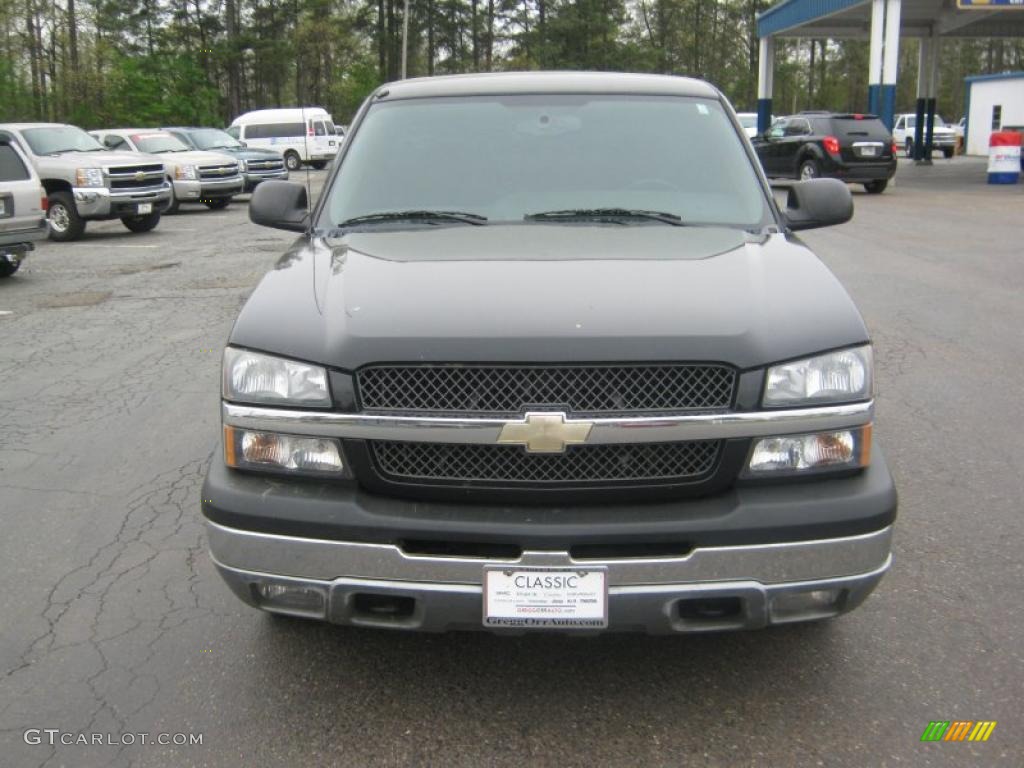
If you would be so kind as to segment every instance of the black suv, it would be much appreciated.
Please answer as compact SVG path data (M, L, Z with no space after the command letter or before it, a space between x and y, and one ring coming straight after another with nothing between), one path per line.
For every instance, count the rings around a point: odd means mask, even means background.
M798 178L802 180L826 176L850 182L862 183L869 193L881 193L896 171L897 161L891 133L875 115L851 113L802 112L796 115L778 118L765 133L753 138L753 145L767 176L779 178Z

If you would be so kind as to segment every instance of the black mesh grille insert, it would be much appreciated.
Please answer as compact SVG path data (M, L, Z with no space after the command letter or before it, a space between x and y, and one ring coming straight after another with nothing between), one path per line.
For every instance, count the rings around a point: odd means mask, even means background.
M624 444L571 446L562 454L527 453L521 446L370 441L371 451L382 475L396 480L455 481L462 483L528 483L536 485L574 483L599 483L623 481L690 481L708 475L715 468L721 441L707 440L669 443Z
M736 375L734 369L721 365L691 364L663 365L496 366L458 365L389 365L364 368L356 374L361 408L368 410L407 411L426 413L459 413L518 414L528 407L557 407L578 414L603 414L728 408L732 404Z

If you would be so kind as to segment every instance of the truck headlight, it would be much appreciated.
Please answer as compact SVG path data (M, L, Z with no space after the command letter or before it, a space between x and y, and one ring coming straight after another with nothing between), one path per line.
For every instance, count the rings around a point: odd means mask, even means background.
M812 405L862 400L870 398L872 391L872 350L870 345L864 345L770 367L767 373L763 404L767 407Z
M196 165L178 165L175 169L175 178L179 180L194 180L198 177Z
M800 435L793 435L763 438L755 441L744 476L757 477L787 475L803 475L818 472L860 468L869 465L872 428L870 424L859 428Z
M224 399L236 402L259 404L272 404L314 407L329 407L331 403L326 370L322 367L237 348L227 347L224 354L222 391Z
M326 474L347 475L338 442L332 439L315 437L290 435L272 432L253 431L224 426L225 463L230 467L263 471L269 470L301 474Z
M77 168L75 174L76 186L81 187L105 187L102 168Z

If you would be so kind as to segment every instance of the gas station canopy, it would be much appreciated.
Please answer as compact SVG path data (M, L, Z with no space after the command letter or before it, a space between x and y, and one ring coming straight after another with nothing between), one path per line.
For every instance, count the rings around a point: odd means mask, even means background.
M1013 3L1006 0L989 0L985 2L963 0L958 4L952 0L901 0L900 35L906 37L1024 37L1024 2ZM872 0L787 0L766 10L758 18L758 36L847 39L867 39L870 33L872 14Z
M785 0L758 15L758 33L760 40L758 96L758 131L767 130L772 110L775 38L870 39L868 106L892 130L894 120L900 37L920 38L917 79L917 118L913 145L915 159L922 160L930 157L937 90L939 46L943 38L998 37L1024 37L1024 0Z

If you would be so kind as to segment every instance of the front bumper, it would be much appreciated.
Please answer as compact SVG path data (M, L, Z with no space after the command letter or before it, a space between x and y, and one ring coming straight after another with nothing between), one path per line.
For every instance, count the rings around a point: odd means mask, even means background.
M177 180L173 181L175 197L181 202L198 201L206 199L215 199L234 196L243 192L243 178L239 175L234 177L214 181L200 180Z
M163 211L169 204L171 192L171 183L166 181L161 186L117 191L106 188L77 187L72 190L78 214L85 219L106 219L137 215L139 204L151 203L153 212Z
M897 495L881 451L876 445L871 466L856 475L816 481L742 486L711 497L656 503L562 507L508 507L405 500L371 494L349 485L282 479L235 471L214 460L204 485L202 510L207 522L211 555L225 580L241 599L256 606L340 623L434 631L482 628L482 578L485 565L608 568L609 628L657 633L743 628L832 616L855 608L869 594L889 566L891 527L896 515ZM260 585L298 586L320 596L317 609L294 612L261 599ZM834 589L835 602L826 609L793 613L772 608L780 594ZM687 618L680 606L711 598L725 598L741 608L717 620ZM365 594L406 603L413 611L392 615L369 614L358 607ZM637 545L683 541L689 548L674 556L629 556ZM586 557L596 544L618 554ZM445 554L446 543L461 544L458 557Z
M48 234L48 223L46 219L41 217L33 226L15 230L0 230L0 254L17 254L25 251L32 250L32 242L45 239Z
M482 588L484 566L590 568L598 566L607 569L609 630L640 631L655 634L761 628L768 625L827 618L856 608L871 593L890 565L891 527L859 536L784 544L697 548L684 557L610 560L576 560L566 551L527 551L513 560L408 555L399 546L286 537L242 531L207 522L211 557L230 588L244 602L269 611L351 625L425 631L482 629ZM267 589L298 588L315 599L298 608L266 598ZM712 601L736 607L725 614L702 615L689 609ZM792 600L808 593L829 593L828 602L802 604ZM382 611L365 608L369 606L401 605L401 611Z
M287 180L289 177L288 169L284 168L278 171L250 171L245 173L244 178L244 192L251 192L261 181L270 180Z

